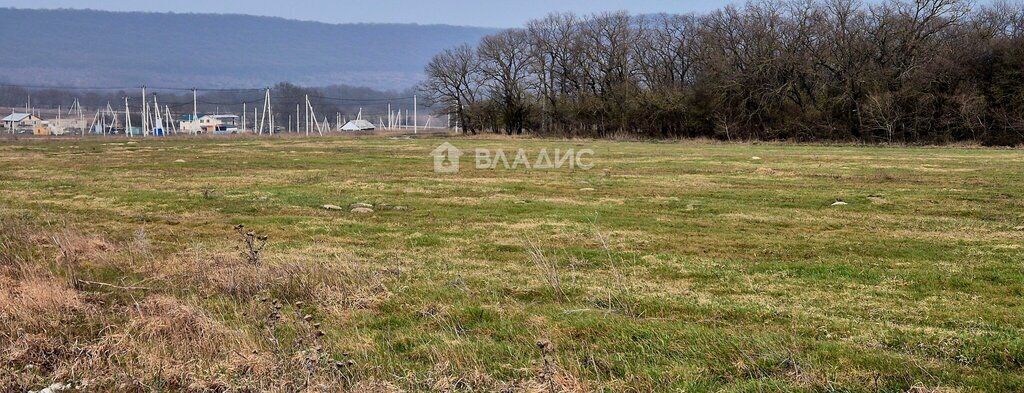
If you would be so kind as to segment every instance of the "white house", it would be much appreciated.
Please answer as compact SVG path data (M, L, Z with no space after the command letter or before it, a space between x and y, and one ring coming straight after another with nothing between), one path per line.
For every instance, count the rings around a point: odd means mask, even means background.
M31 113L12 113L12 114L2 119L2 127L9 130L12 129L20 129L31 130L43 120Z
M224 133L235 133L239 132L238 124L240 117L236 115L204 115L199 117L198 120L193 120L191 115L186 115L180 123L180 129L185 132L201 132Z
M48 121L52 132L54 135L75 134L84 132L88 127L87 120L79 118L67 118L63 119L52 119Z

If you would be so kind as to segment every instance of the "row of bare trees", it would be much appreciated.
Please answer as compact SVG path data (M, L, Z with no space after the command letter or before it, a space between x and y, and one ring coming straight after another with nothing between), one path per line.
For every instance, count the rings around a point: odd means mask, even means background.
M695 137L921 143L941 143L967 140L998 144L1024 144L1024 3L997 2L976 8L962 0L886 0L868 5L852 0L768 0L727 7L704 15L632 15L617 13L584 16L557 14L484 38L478 45L454 47L436 55L426 69L428 78L420 87L442 111L453 114L465 131L601 137L626 135L652 138Z

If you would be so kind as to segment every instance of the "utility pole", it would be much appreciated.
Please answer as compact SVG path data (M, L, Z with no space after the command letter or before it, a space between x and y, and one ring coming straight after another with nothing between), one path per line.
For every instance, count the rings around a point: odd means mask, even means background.
M114 129L115 129L117 118L117 116L115 112L109 102L107 104L108 111L110 115L112 121L110 126L106 133L107 134L113 134Z
M267 89L267 105L269 112L269 117L270 135L274 135L273 134L275 130L274 118L272 109L271 96L271 91L269 87Z
M143 136L148 136L149 129L148 124L148 105L147 103L148 99L146 93L146 86L142 86L142 120Z
M165 105L165 110L167 121L167 123L172 126L170 127L166 127L164 128L169 128L173 130L175 134L178 134L179 130L176 125L172 116L172 114L170 110L169 105ZM166 134L166 129L165 132Z
M263 125L268 123L266 118L267 118L270 101L269 103L269 88L267 88L265 92L265 96L262 115L260 115L259 128L259 134L262 135L263 129Z
M418 133L418 117L417 119L418 114L417 97L418 96L414 95L414 113L413 117L414 123L414 134Z
M126 134L130 137L132 136L130 112L129 103L129 97L125 95L124 99L126 112L125 117L125 130Z
M197 96L197 88L192 88L193 96L193 115L191 125L191 129L194 134L198 132L197 128L198 122Z
M258 110L259 109L254 106L254 133L257 133L258 135L262 135L262 125L261 120L258 115Z
M166 136L166 131L162 123L162 117L158 103L157 95L158 94L154 93L154 117L155 123L153 124L154 130L154 136ZM160 133L160 135L156 135L156 131Z

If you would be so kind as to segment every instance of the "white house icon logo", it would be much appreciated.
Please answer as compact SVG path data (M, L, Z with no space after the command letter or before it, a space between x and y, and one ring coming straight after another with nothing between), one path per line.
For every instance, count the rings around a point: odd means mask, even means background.
M434 171L437 173L455 173L459 172L460 166L460 158L463 154L461 150L449 143L445 142L433 150L430 154L434 159Z

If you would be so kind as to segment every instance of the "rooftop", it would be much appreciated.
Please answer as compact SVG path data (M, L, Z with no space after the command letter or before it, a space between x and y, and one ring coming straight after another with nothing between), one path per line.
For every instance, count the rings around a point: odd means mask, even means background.
M364 120L358 119L360 120L354 120L347 123L341 128L344 130L368 130L375 129L375 127L370 121Z
M32 114L26 113L12 113L12 114L8 116L3 118L2 121L7 122L18 122L22 121L26 118L27 118L33 115Z

